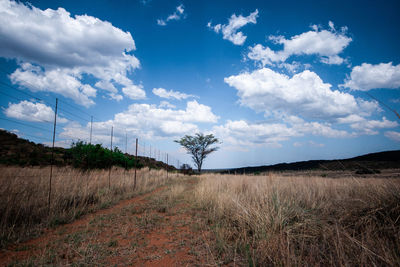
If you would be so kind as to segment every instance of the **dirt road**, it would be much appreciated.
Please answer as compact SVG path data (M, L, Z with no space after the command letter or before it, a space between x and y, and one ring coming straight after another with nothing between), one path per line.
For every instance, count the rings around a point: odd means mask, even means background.
M186 266L211 265L215 264L210 248L211 239L203 220L197 211L187 202L187 196L191 194L195 180L191 179L183 182L162 187L142 196L120 202L116 206L87 215L70 224L63 225L48 230L40 237L21 244L15 245L0 252L0 266L19 266L62 265L83 266L87 265L104 266Z

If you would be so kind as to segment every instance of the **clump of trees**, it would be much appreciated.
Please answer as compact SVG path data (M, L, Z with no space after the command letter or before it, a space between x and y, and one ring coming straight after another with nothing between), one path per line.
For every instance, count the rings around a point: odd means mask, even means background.
M70 149L65 153L64 158L65 161L70 161L75 168L90 169L101 169L108 168L111 166L119 166L128 169L135 167L135 166L139 168L144 166L138 166L134 157L123 153L117 146L112 150L103 147L99 144L89 144L82 141L73 142Z

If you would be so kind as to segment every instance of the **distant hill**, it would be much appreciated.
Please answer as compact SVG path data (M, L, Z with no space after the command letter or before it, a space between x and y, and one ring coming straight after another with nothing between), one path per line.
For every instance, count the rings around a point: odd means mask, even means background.
M51 148L42 144L37 144L28 140L20 138L15 134L4 130L0 130L0 164L5 165L34 166L46 166L51 164ZM54 163L58 166L64 166L71 165L72 161L69 154L70 149L66 149L61 147L55 147L54 152ZM157 161L153 158L138 156L138 166L142 166L157 169L165 169L174 170L175 166L168 165L160 161ZM126 154L128 157L132 158L132 155Z
M396 150L392 151L388 151L373 153L346 159L324 160L316 160L302 161L290 163L281 163L273 165L246 167L224 170L220 173L235 173L239 174L248 173L258 173L272 171L291 171L314 170L352 170L360 172L375 172L383 169L400 168L400 150Z

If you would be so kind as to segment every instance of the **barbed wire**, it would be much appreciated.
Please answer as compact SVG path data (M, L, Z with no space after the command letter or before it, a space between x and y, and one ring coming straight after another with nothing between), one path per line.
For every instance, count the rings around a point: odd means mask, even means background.
M29 125L29 124L14 120L6 118L4 118L0 117L0 120L8 121L14 123L22 125L28 127L36 129L47 132L48 132L52 131L49 129L45 129L37 126L31 125Z
M0 80L0 84L4 86L8 87L17 91L21 93L37 100L42 101L46 103L48 102L36 96L34 96L28 93L13 86L9 84L5 83L1 81ZM53 105L49 103L47 103L50 105Z
M29 134L24 133L24 132L19 131L17 132L12 132L15 134L19 137L22 138L26 137L25 136L33 138L40 139L44 141L49 142L51 141L51 137L49 135L49 138L42 137Z

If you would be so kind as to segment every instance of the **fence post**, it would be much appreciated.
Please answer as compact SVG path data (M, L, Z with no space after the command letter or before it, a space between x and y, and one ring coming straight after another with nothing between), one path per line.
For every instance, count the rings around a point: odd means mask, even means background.
M135 163L134 178L134 184L133 188L135 191L136 185L137 165L138 161L136 160L138 160L137 156L138 150L138 138L136 138L136 143L135 158Z
M111 155L110 153L111 157L109 171L109 180L108 178L109 186L109 190L110 188L111 183L110 180L112 166L113 154L112 148L113 132L113 127L112 125L111 134Z
M168 178L168 166L169 168L168 163L168 152L166 155L167 169L167 180Z
M128 160L127 145L127 133L126 131L125 146L125 171L128 170Z
M93 143L92 142L92 128L93 120L93 116L91 116L90 132L90 139L89 144Z
M53 167L54 159L54 148L55 142L56 124L57 114L58 102L58 98L56 98L55 114L54 119L54 123L53 136L52 145L51 164L50 174L49 183L48 202L48 215L50 215L51 202L51 198L52 180Z

